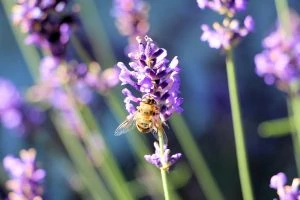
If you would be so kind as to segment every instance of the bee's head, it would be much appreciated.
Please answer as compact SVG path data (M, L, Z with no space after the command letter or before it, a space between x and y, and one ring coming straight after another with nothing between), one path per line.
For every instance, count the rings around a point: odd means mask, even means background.
M155 99L151 96L146 96L142 98L142 102L146 104L155 105L157 105L157 103Z

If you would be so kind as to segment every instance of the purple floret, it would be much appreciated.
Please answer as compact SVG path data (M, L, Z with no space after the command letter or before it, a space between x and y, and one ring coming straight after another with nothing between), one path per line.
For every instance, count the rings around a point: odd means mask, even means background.
M254 23L252 17L248 16L247 16L244 21L244 25L241 27L238 21L234 19L225 19L222 24L217 23L217 22L213 24L213 28L211 28L207 25L205 24L201 27L203 32L201 36L201 40L203 41L207 41L210 47L212 48L228 50L242 38L248 35L254 28Z
M245 10L246 6L248 1L246 0L197 0L198 6L202 9L208 8L213 10L221 14L226 14L230 16L232 16L236 13Z
M287 178L285 174L281 172L271 177L270 183L270 187L277 190L277 193L279 197L279 200L296 200L300 199L300 193L299 189L300 183L300 179L298 178L293 179L292 185L286 185L287 181Z
M173 155L170 156L170 150L166 148L168 147L165 144L164 147L164 152L161 152L159 145L156 141L154 144L155 149L155 153L151 155L146 155L144 156L145 160L151 164L152 164L158 168L161 168L167 171L168 171L170 167L176 163L182 156L182 154L181 153L177 153Z

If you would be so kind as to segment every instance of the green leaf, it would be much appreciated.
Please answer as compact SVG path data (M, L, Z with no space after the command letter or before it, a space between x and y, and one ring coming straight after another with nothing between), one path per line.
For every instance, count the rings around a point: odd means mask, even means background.
M293 130L290 124L290 120L287 116L286 118L282 118L268 121L262 122L258 127L258 132L261 137L266 137L264 138L273 137L280 137L289 135Z

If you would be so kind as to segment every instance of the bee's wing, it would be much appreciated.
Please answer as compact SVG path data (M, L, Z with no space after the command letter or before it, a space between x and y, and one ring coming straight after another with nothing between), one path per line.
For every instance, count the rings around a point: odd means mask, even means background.
M134 117L127 119L119 125L115 131L115 134L113 135L118 136L129 132L135 128L135 121Z
M163 140L165 145L167 145L168 141L167 135L166 134L163 128L160 129L162 130L161 133L163 136ZM159 134L157 130L158 129L153 129L151 132L156 139L157 140L159 141L159 135L157 134Z

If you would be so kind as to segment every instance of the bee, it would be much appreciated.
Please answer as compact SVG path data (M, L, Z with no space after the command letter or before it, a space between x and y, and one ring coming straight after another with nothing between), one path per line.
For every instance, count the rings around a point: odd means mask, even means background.
M163 135L163 139L165 144L167 144L167 137L163 129L162 125L166 123L161 122L159 115L159 106L155 99L151 96L146 96L142 98L142 99L134 114L129 118L122 122L115 131L115 135L117 136L130 132L135 126L139 132L143 134L146 134L151 132L158 141L158 130L160 129Z

